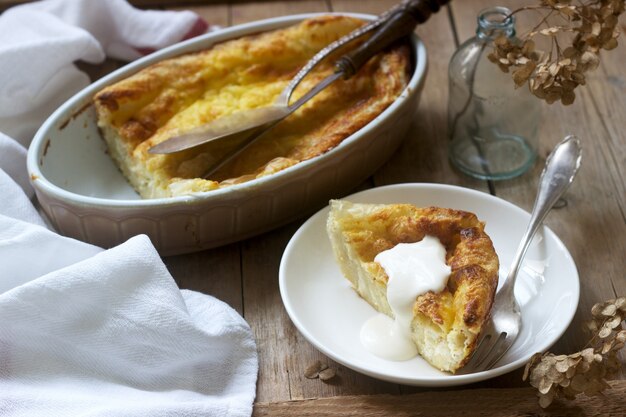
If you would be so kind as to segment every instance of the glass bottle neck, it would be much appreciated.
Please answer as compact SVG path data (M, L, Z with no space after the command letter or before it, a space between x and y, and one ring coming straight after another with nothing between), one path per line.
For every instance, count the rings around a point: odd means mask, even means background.
M511 15L511 11L507 8L503 7L493 7L481 11L478 17L477 37L482 40L489 41L503 35L509 38L515 36L515 18Z

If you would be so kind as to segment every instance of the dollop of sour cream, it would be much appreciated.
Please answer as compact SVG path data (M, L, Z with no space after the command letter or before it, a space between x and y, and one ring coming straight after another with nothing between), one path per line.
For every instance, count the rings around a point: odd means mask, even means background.
M401 243L388 250L379 253L374 260L382 266L389 279L387 285L387 298L395 319L389 317L383 314L378 314L365 322L361 329L360 337L363 345L372 353L385 359L400 361L407 360L417 355L417 350L410 336L411 332L411 323L413 316L413 306L417 297L430 291L437 293L442 291L446 287L451 268L446 263L446 249L436 237L426 236L421 241L414 243Z

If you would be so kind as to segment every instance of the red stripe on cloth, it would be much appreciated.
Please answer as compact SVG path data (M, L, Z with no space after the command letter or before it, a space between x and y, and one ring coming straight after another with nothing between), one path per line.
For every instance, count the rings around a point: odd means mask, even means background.
M198 18L192 27L183 38L182 40L186 40L197 36L203 34L208 30L209 26L209 25L203 18L199 17Z

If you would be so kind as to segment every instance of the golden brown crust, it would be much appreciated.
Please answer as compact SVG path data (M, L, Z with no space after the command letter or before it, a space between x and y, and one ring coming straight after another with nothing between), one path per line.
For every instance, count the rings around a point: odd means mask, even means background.
M199 179L213 162L227 151L223 144L207 145L170 155L152 155L147 152L150 147L172 136L236 111L270 105L293 76L318 50L364 23L360 20L342 16L323 16L309 19L289 28L245 37L215 45L210 49L162 61L100 91L94 98L99 120L113 157L143 197L160 197L173 194L170 185L179 181L193 181L184 190L202 191L230 185L263 176L327 152L373 119L394 101L407 84L410 65L409 49L405 44L373 57L352 79L335 82L312 100L281 123L231 163L216 173L211 180ZM330 59L318 66L294 92L293 101L334 70Z
M497 285L498 273L497 257L491 241L484 231L484 225L474 214L459 210L435 207L419 208L409 205L397 204L377 211L361 221L375 226L376 230L366 232L354 230L344 232L346 237L355 248L363 260L371 262L378 253L391 248L400 243L410 243L420 241L426 235L437 237L447 249L447 262L452 270L446 291L462 298L462 303L465 307L458 317L469 326L476 326L485 320L491 307ZM442 309L449 308L442 300L443 294L426 294L418 298L415 306L416 310L430 317L439 323L445 315ZM388 279L382 267L377 278L386 283Z
M464 365L475 347L477 337L489 316L497 288L499 263L491 240L484 230L484 225L473 213L445 208L433 207L420 208L406 204L374 205L353 204L346 202L335 202L329 218L329 232L335 250L341 244L349 246L361 264L372 276L373 280L385 286L388 280L386 272L373 261L377 254L400 243L410 243L420 241L427 235L437 237L446 249L446 262L452 269L445 289L439 293L428 293L418 296L413 307L414 316L433 323L444 333L456 330L462 332L466 344L464 356L449 370L453 371ZM370 303L380 305L377 301L372 302L371 297L364 296Z

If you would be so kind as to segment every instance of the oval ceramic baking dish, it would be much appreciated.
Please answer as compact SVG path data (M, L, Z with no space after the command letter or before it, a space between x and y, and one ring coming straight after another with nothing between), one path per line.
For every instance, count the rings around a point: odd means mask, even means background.
M106 146L99 133L91 97L102 88L162 59L207 48L216 43L250 34L289 26L315 14L306 14L263 20L225 29L172 46L130 64L97 81L74 96L52 114L35 135L28 153L28 170L40 203L53 225L61 234L104 247L114 246L137 234L147 234L162 256L196 251L222 245L256 235L296 219L331 198L340 197L370 175L388 159L401 142L415 114L426 71L426 51L422 42L414 36L411 43L415 64L408 86L393 104L366 126L344 140L340 145L326 153L269 176L221 189L192 195L158 199L141 199L128 183L106 152ZM365 20L373 20L375 16L351 14Z

